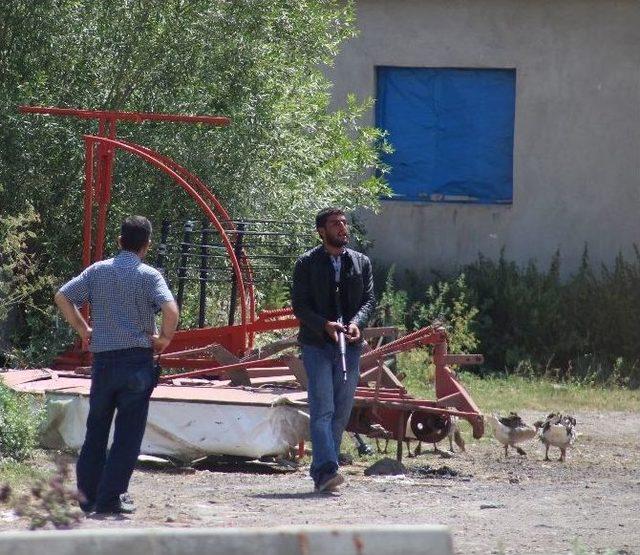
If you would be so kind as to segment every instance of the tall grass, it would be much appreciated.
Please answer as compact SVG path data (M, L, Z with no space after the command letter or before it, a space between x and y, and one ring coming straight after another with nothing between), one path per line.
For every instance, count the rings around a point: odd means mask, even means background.
M504 253L497 262L480 257L477 262L465 268L472 303L479 309L478 317L473 326L490 369L522 374L579 380L583 382L622 385L636 388L640 386L639 352L640 322L640 254L636 248L634 259L629 261L619 254L611 269L602 266L597 272L592 268L585 250L579 271L564 281L560 279L560 256L557 252L546 272L532 263L523 268L505 260Z
M460 272L429 284L410 273L407 277L405 290L396 288L392 272L388 274L380 304L379 322L391 325L399 325L411 329L436 321L443 323L449 330L451 351L478 351L485 355L485 364L478 370L482 375L501 374L575 382L587 385L607 385L640 388L640 252L636 247L633 259L628 260L619 254L612 267L592 268L585 248L580 269L567 279L560 279L561 256L556 252L547 269L541 269L533 262L523 267L505 259L504 251L496 262L480 255L477 261L462 268Z

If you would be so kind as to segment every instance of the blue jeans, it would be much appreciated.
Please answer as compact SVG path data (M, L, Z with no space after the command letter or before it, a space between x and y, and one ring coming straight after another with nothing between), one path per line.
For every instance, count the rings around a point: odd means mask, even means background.
M340 355L338 345L328 343L322 346L302 344L302 357L308 380L308 400L310 415L310 427L312 447L312 462L310 472L316 486L322 483L337 472L342 435L348 422L353 405L355 391L359 378L359 362L361 351L361 345L348 345L346 354L347 382L344 381Z
M88 506L94 504L98 508L111 508L119 502L119 495L126 492L139 452L146 424L150 397L156 384L152 350L141 348L128 349L95 353L93 359L90 405L85 438L76 467L78 488L86 498ZM112 421L116 410L113 443L107 455L107 445Z

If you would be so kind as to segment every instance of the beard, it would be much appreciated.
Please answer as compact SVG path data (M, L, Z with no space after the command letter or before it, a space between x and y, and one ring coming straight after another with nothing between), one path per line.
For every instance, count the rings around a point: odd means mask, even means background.
M326 235L326 242L331 246L337 248L341 248L348 244L349 239L348 235L344 237Z

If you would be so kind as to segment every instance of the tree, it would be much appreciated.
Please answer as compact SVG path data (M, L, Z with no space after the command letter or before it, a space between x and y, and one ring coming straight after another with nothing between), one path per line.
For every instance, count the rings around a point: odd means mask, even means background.
M353 5L335 0L121 0L113 2L90 0L8 0L0 4L0 186L0 217L21 212L28 201L42 217L34 247L47 272L59 281L79 269L83 162L82 133L96 132L87 121L19 115L16 107L21 104L201 114L226 114L234 120L229 128L157 123L120 125L119 134L163 152L201 175L235 216L310 220L310 214L322 205L337 203L349 209L359 206L374 208L386 188L376 146L382 144L378 130L361 126L359 120L368 103L351 98L344 109L330 113L330 84L321 70L334 59L341 43L355 34ZM182 192L166 186L167 179L138 161L120 153L116 166L108 241L115 241L115 226L124 214L143 213L155 219L167 214L179 219L198 212Z

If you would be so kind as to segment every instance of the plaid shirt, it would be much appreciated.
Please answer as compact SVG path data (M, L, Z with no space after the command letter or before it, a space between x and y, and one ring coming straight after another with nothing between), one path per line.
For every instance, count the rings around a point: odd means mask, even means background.
M79 308L87 301L91 304L91 319L92 333L90 349L93 353L138 347L152 348L150 336L156 333L155 315L160 309L163 303L174 300L173 296L159 271L141 262L140 258L133 252L123 250L113 258L95 263L60 288L60 292L71 302Z

